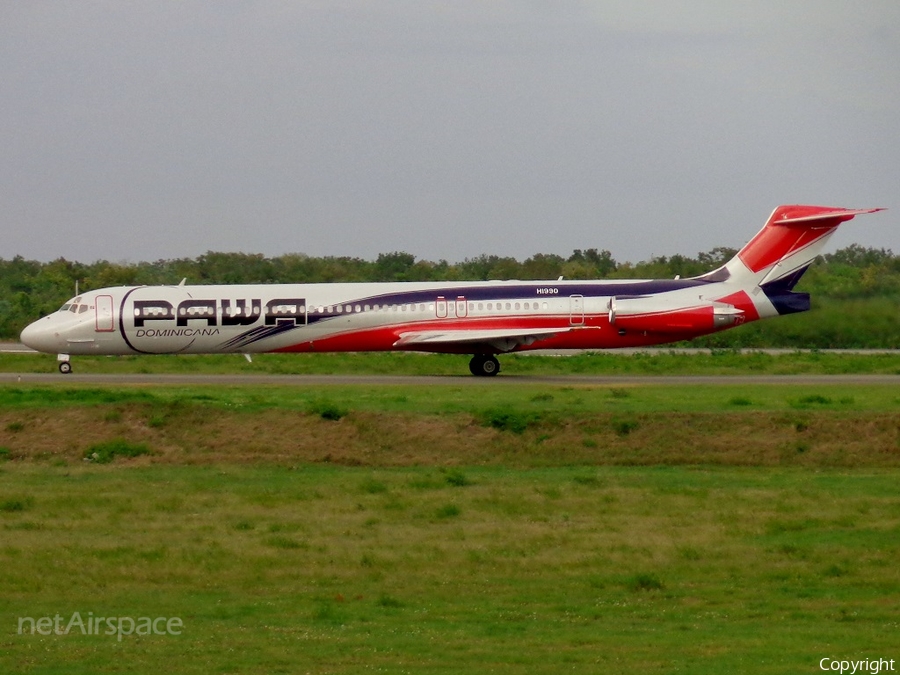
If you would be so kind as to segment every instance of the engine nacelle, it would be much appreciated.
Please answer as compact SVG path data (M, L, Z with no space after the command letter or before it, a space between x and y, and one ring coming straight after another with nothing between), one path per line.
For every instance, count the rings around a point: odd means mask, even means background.
M612 297L609 303L609 322L621 331L625 330L652 333L692 333L709 332L732 326L743 322L744 312L730 304L704 301L692 306L674 308L661 302L659 298L620 298Z

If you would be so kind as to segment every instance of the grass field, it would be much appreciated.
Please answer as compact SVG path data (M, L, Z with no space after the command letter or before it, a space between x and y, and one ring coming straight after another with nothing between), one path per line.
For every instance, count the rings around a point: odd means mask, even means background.
M759 466L860 467L900 467L900 392L890 385L849 386L845 385L683 386L648 384L611 387L590 385L554 386L524 383L511 387L469 382L436 387L393 385L268 386L117 387L12 385L0 389L0 455L13 459L77 463L98 444L120 441L146 445L147 453L139 461L158 464L269 463L284 465L325 462L354 466L446 466L491 465L521 468L570 465L699 464Z
M578 386L517 386L330 386L311 391L296 387L0 386L0 672L35 673L486 673L675 673L814 673L821 659L900 659L900 488L900 392L889 386ZM104 617L102 634L32 634L22 619L59 616L63 629L76 613L85 622ZM106 635L109 624L129 632L120 618L178 618L180 634Z
M762 352L745 353L727 349L686 353L660 348L628 355L612 352L590 352L564 357L544 355L538 353L500 355L502 372L509 374L657 374L787 374L900 373L900 349L895 353L862 354L809 351L771 354ZM252 365L239 355L173 355L106 357L73 357L72 362L77 373L187 373L353 374L468 375L469 356L394 352L383 353L265 354L255 356ZM31 354L0 354L0 372L56 372L56 361L54 356Z
M434 470L429 468L371 469L323 467L51 467L7 466L0 475L3 599L0 667L6 672L48 673L153 672L191 673L322 672L600 672L785 673L814 672L820 658L898 658L898 472L681 467ZM16 634L18 617L70 617L76 612L97 617L180 617L182 635L138 636Z

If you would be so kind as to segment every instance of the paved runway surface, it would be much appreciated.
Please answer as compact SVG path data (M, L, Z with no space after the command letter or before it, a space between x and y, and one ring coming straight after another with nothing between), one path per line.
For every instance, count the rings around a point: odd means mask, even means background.
M789 384L794 385L839 384L900 386L900 375L755 375L651 376L629 375L562 375L556 376L502 375L492 378L480 378L469 375L435 376L349 375L278 375L226 374L222 375L160 374L112 374L0 373L0 384L89 384L99 386L141 385L178 386L212 385L219 386L283 386L306 387L335 385L474 386L571 385L588 386L650 385L766 385Z
M0 342L0 353L13 353L36 354L37 352L19 343L5 342Z

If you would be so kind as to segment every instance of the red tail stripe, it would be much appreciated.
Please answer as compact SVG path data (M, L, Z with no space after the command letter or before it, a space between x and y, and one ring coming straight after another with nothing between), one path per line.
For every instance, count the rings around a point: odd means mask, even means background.
M758 273L793 253L814 243L825 236L830 235L839 224L851 219L856 215L874 212L882 209L855 210L831 207L795 205L784 205L775 209L765 226L738 254L743 263L754 273Z

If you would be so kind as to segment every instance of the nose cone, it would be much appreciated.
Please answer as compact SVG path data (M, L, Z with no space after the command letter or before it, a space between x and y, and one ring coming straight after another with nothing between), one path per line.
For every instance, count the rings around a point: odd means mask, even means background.
M20 341L26 346L37 351L45 353L58 353L59 349L60 339L49 317L45 317L25 327L20 335Z

